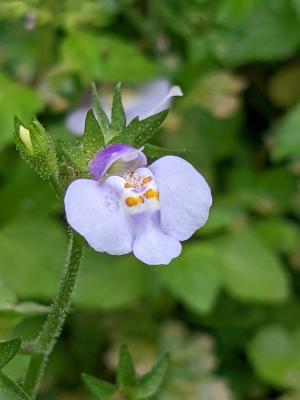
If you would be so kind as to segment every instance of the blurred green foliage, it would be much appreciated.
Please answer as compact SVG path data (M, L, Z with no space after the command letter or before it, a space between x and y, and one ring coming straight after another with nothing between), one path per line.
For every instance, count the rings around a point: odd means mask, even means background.
M271 400L296 400L300 398L300 225L300 52L300 0L151 0L2 0L0 6L0 339L8 339L19 335L28 340L36 334L58 283L67 240L62 206L48 187L19 157L12 144L13 118L15 114L26 124L35 114L55 140L72 141L65 117L83 101L92 81L96 81L100 93L107 97L116 81L122 81L124 98L147 80L163 77L181 86L185 96L177 101L155 139L156 145L174 149L186 149L184 156L202 172L212 187L214 202L208 224L184 245L184 253L167 267L148 268L130 256L112 257L87 250L75 299L76 310L71 317L50 361L49 373L42 386L40 400L74 400L91 399L80 378L82 372L115 383L119 345L127 343L139 376L150 370L161 353L170 352L170 366L156 400ZM28 356L19 355L4 367L1 381L13 386L10 378L21 379ZM13 385L16 400L25 398L18 387ZM0 345L0 360L4 357Z

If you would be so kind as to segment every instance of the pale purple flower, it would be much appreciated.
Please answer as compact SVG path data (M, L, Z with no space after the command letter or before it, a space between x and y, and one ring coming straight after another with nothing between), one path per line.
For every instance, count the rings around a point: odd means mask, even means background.
M160 112L170 107L171 97L182 96L182 90L177 86L171 86L169 82L165 80L154 80L142 87L133 99L125 100L123 99L123 104L126 117L127 126L137 115L141 121L142 120L152 115ZM89 104L75 110L68 116L66 121L68 127L71 132L78 135L83 134L86 115L91 105ZM104 110L110 120L110 107L106 106L102 99Z
M64 200L67 220L71 227L83 236L92 248L100 252L104 252L114 255L120 255L132 252L141 261L150 265L156 265L167 264L181 253L181 241L187 240L197 230L206 223L212 201L210 189L202 175L190 164L182 158L174 156L166 156L159 159L147 167L147 158L142 152L127 145L118 144L110 146L98 152L89 165L89 171L92 179L79 179L71 183L67 190Z
M25 26L25 29L29 30L33 30L36 26L36 22L37 14L35 10L30 10L26 15L25 19L26 18L24 26Z

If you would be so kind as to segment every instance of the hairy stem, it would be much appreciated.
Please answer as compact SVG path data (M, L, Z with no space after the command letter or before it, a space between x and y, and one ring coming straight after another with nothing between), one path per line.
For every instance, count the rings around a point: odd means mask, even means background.
M58 338L61 332L70 307L72 297L79 272L81 260L83 252L83 240L71 229L70 234L69 248L65 266L58 291L52 304L51 309L43 326L40 333L35 341L34 346L38 352L32 356L24 383L24 388L34 400L49 357Z
M53 174L49 179L50 184L55 192L58 198L62 198L61 197L64 191L59 179L58 174Z

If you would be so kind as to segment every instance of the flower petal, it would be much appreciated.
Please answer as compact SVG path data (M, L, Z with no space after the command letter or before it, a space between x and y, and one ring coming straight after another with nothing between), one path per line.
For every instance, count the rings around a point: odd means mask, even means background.
M91 161L89 165L89 171L91 175L94 179L98 180L106 174L118 176L123 175L127 172L138 168L147 165L147 159L145 155L139 150L127 145L121 144L116 144L107 147L99 151Z
M177 86L170 86L170 84L167 80L159 79L151 82L144 86L140 91L135 101L124 105L126 116L127 126L137 115L141 121L142 120L148 117L166 109L170 107L170 99L175 96L182 96L182 90Z
M181 252L182 247L179 241L173 237L162 232L159 226L159 222L157 221L159 213L154 213L150 215L146 213L143 215L136 215L132 217L134 224L136 233L136 237L133 244L133 252L136 258L149 265L165 265L170 263L172 259L178 256ZM137 220L141 217L143 220L139 221Z
M161 216L161 227L164 232L182 241L187 239L197 230L206 223L212 201L210 189L204 178L191 164L179 157L173 156L167 156L161 158L153 163L149 168L152 172L154 176L158 186L160 198Z
M82 135L84 131L85 121L87 113L89 109L87 107L83 107L75 110L68 115L66 121L67 126L69 130L73 133L77 135Z
M85 179L80 179L71 183L67 190L64 200L67 220L71 227L83 236L84 236L88 243L92 247L97 251L104 252L114 255L120 255L132 252L132 245L133 239L128 217L122 205L116 192L110 185L105 183L100 184L93 180Z

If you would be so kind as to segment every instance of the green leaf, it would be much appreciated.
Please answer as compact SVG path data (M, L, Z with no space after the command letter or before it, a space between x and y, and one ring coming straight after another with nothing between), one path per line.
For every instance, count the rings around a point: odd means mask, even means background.
M291 159L296 159L300 158L300 103L299 103L294 107L285 115L277 129L276 129L272 151L273 158L277 161L290 158Z
M99 400L111 400L113 396L116 391L116 387L113 385L109 383L99 379L93 377L87 374L82 374L82 378L89 389Z
M297 180L287 169L279 168L280 167L266 169L262 171L257 171L244 167L233 169L230 174L228 184L228 190L231 196L241 205L243 205L249 209L263 215L279 214L291 207L293 194L295 190Z
M235 225L239 225L245 220L245 216L238 204L233 204L226 201L222 201L215 199L213 207L213 211L210 215L208 220L204 227L203 227L196 232L196 236L202 237L203 235L216 233L234 227Z
M32 320L36 317L45 316L50 311L50 307L47 307L36 303L30 302L23 302L19 303L12 303L4 305L0 305L0 337L8 337L12 335L17 335L22 336L22 332L17 332L17 334L15 329L27 319L27 320L31 319ZM13 360L13 361L9 363L8 367L11 367L12 363L18 359L18 355L16 355ZM38 318L35 319L38 320Z
M113 138L110 144L115 143L125 143L137 147L141 146L148 142L156 132L165 119L168 114L169 110L165 110L140 121L137 117L132 120L125 130L124 130L117 136Z
M222 22L228 20L235 22L239 21L253 10L259 0L244 0L242 3L238 0L220 0L218 9L216 12L219 21Z
M75 298L75 302L82 306L109 310L132 304L149 290L149 284L151 284L151 272L145 268L141 267L140 263L131 256L116 257L105 254L97 253L87 248L82 264L82 272Z
M14 316L18 317L17 316L22 318L35 316L48 314L50 310L50 307L45 306L38 303L32 302L20 302L22 303L14 304L8 304L4 306L0 306L0 316L7 315Z
M4 374L0 371L0 398L4 400L30 400L30 398L20 387Z
M239 299L244 300L267 303L279 302L288 298L290 291L288 277L279 259L252 234L249 232L239 232L238 234L234 234L227 237L216 243L215 252L219 253L223 259L222 270L225 283L227 290L235 297Z
M159 71L156 65L146 58L136 47L116 36L104 35L98 35L81 31L74 31L69 33L62 45L62 56L65 66L78 73L85 84L93 80L106 81L142 81L150 79L157 75Z
M100 50L100 44L99 37L90 33L80 32L70 32L66 37L62 45L62 60L65 65L72 70L78 73L85 84L87 84L93 80L100 79L101 59L99 56Z
M99 98L98 92L95 84L93 82L92 87L92 103L93 109L97 118L97 120L99 123L100 127L105 139L105 143L107 143L110 138L110 123L108 118L100 103Z
M256 2L255 7L250 7L244 15L237 21L233 24L234 16L229 12L221 20L217 21L219 27L212 30L208 36L208 41L210 48L213 53L222 64L230 66L236 66L245 64L250 62L279 60L288 57L299 48L300 40L299 21L296 14L292 8L290 2L283 0L266 0ZM231 10L235 13L235 7Z
M0 276L0 337L9 337L11 333L11 329L19 322L19 318L10 315L10 313L5 311L10 308L16 301L15 295L11 291L4 283Z
M174 260L168 268L163 268L157 271L160 278L167 288L171 291L173 295L181 300L185 304L197 312L204 313L212 309L220 288L222 280L221 275L220 257L210 245L202 243L198 244L193 244L185 247L181 256Z
M115 86L115 87L112 106L111 123L111 130L117 134L126 128L126 117L122 102L121 94L120 89L121 85L120 83Z
M123 345L120 350L119 359L119 363L117 371L117 383L118 387L122 390L135 385L136 383L135 371L131 355L130 354L126 345Z
M34 297L46 298L53 295L57 285L62 266L64 262L65 251L67 244L66 235L61 226L57 223L49 218L44 217L32 218L32 216L20 218L16 221L12 221L4 226L0 231L0 274L4 283L17 295L23 298Z
M4 341L0 342L0 369L4 367L15 355L18 351L21 345L21 339L17 338L8 341Z
M158 391L164 380L169 364L169 357L165 354L148 373L144 375L139 379L137 384L138 390L138 399L147 399L157 394Z
M10 289L4 283L1 277L0 278L0 310L4 308L9 307L16 302L16 297Z
M127 135L130 137L134 136L134 146L141 146L148 142L156 132L166 118L168 114L169 110L165 110L161 112L151 116L143 120L136 123L134 119L132 122L132 126L128 125L128 132L124 131L124 136L127 137Z
M269 86L268 90L272 101L276 106L284 108L288 108L293 106L300 101L300 65L289 64L291 65L284 66L275 72L272 76L269 82Z
M237 113L234 117L227 119L218 119L203 110L199 108L194 107L184 109L184 120L190 122L184 125L184 135L180 122L178 128L171 134L166 134L163 138L167 146L172 146L176 148L182 148L186 149L186 155L195 166L203 167L208 165L213 168L216 162L223 160L228 160L234 158L239 158L244 160L246 151L249 149L242 146L240 136L240 132L242 128L242 113ZM166 121L166 129L167 131L168 121Z
M94 115L93 110L89 110L86 117L85 124L84 134L82 139L84 151L85 151L89 158L92 158L100 149L104 147L105 144L104 137L98 122Z
M58 142L61 150L70 163L75 169L77 171L84 174L87 173L88 167L88 160L89 162L87 155L83 152L81 140L71 141L59 140Z
M100 39L100 50L102 53L107 52L101 59L100 57L101 62L99 70L100 77L99 78L103 80L118 81L143 81L151 79L159 73L158 67L147 58L134 46L130 43L124 41L117 37L109 36L102 36ZM128 60L125 63L124 60Z
M51 298L55 292L64 260L67 244L66 235L61 225L48 217L33 218L24 216L16 221L8 223L0 231L0 275L4 283L8 287L18 296L24 299L30 298L43 299ZM140 263L131 256L117 257L95 252L87 248L83 263L81 278L74 299L75 303L81 306L95 309L116 309L133 303L148 291L152 281L150 269L142 268Z
M289 252L296 249L300 242L300 233L297 225L292 222L288 220L277 218L273 218L271 219L265 219L258 221L252 225L252 229L260 240L264 244L272 250L283 252Z
M36 218L41 215L45 216L52 215L60 209L60 203L53 194L53 190L46 184L43 184L35 172L19 158L16 160L9 154L14 164L9 169L10 172L9 177L0 190L0 202L1 206L0 211L0 222L7 222L13 218L35 215Z
M27 88L22 85L12 81L2 72L0 72L0 124L1 128L0 133L0 148L4 145L12 141L13 123L14 115L18 115L25 123L29 123L32 116L41 110L42 106L41 102L36 92L31 89Z
M277 325L272 325L261 329L249 343L247 351L250 361L259 377L266 382L280 388L285 387L298 387L300 376L300 330L293 331L289 331L282 327Z
M165 148L151 144L147 143L144 148L143 153L148 157L152 159L154 159L168 155L180 155L184 154L185 150L183 149L173 149Z
M50 310L50 308L36 303L29 302L25 302L17 304L14 302L10 302L12 303L0 304L0 337L7 337L14 334L13 328L14 328L20 323L24 320L28 318L35 317L47 314Z
M291 3L298 17L299 20L300 18L300 0L291 0Z

